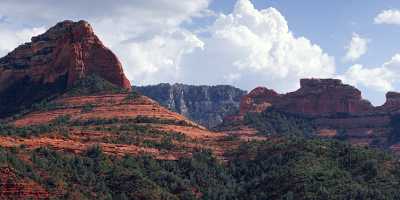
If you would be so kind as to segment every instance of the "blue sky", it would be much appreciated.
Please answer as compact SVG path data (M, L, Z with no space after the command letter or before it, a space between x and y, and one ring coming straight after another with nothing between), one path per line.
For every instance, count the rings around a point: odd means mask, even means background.
M400 46L398 39L400 32L400 1L390 0L373 1L351 0L322 1L318 0L295 1L291 0L189 0L181 1L159 0L98 0L94 5L92 1L71 0L67 1L37 0L1 0L0 6L0 55L4 55L21 43L29 41L30 37L41 33L59 21L67 19L78 20L83 19L89 21L103 42L115 52L123 64L125 71L133 84L140 85L153 84L161 82L216 85L214 84L230 84L248 90L262 85L284 93L298 88L298 78L340 78L345 82L353 85L362 90L363 96L378 105L385 101L384 94L390 90L400 90Z
M380 1L366 0L336 0L331 2L316 0L297 1L289 0L252 0L253 4L260 9L271 7L277 8L285 17L288 22L290 29L298 36L305 36L320 46L328 53L338 58L343 57L346 52L344 48L351 39L352 33L357 33L372 40L367 53L358 61L373 66L377 66L388 60L392 56L400 51L400 45L396 43L400 33L400 27L391 25L380 25L374 24L374 19L382 10L393 9L400 9L400 1L394 0L384 0ZM220 12L228 13L232 11L234 5L237 0L225 0L211 2L210 9ZM343 71L347 68L346 63L338 62L338 70Z
M290 29L298 36L305 36L318 45L328 53L336 57L336 65L338 73L344 73L352 63L359 63L370 67L379 66L390 59L395 54L400 52L399 36L400 34L400 26L375 24L374 19L382 10L395 9L400 9L400 1L394 0L384 0L380 1L364 0L340 0L330 1L310 0L304 1L282 0L251 0L256 8L261 9L271 7L277 8L285 17L288 22ZM360 59L355 62L345 62L340 59L345 56L346 52L345 46L351 41L352 33L357 33L371 40L368 46L368 50ZM231 13L236 0L225 0L211 2L210 8L216 12ZM385 99L384 95L381 91L371 90L362 85L356 86L364 91L363 96L377 104L383 103Z

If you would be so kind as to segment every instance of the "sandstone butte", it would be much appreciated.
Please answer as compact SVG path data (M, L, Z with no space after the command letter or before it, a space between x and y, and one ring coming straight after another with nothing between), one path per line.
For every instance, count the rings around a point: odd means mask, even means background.
M400 113L400 93L390 92L386 93L386 101L383 105L375 107L368 101L362 98L361 91L351 85L343 84L341 80L335 79L302 79L298 90L284 94L280 94L270 89L263 87L258 87L253 90L242 98L240 106L240 111L238 115L230 116L225 119L227 121L234 121L241 122L246 114L252 112L259 113L271 107L283 112L307 117L312 119L317 128L318 134L323 137L334 137L340 134L344 134L351 143L359 145L390 145L391 149L398 151L400 144L387 144L387 136L390 130L391 115L392 116ZM249 130L249 127L243 126L237 126L237 131L244 130Z
M400 110L400 93L392 92L388 92L386 95L386 102L381 106L375 107L368 101L362 98L361 91L351 85L343 84L341 80L335 79L300 79L300 87L298 90L284 94L280 94L270 89L263 87L258 87L253 90L242 98L240 108L239 116L243 116L245 113L252 112L261 112L271 106L286 112L318 117L325 116L330 116L338 113L342 113L360 115L364 115L378 113L386 113Z
M27 43L21 45L4 57L0 59L0 97L0 117L15 111L10 109L22 106L28 106L33 102L39 100L57 92L61 92L72 86L76 81L92 74L95 74L116 85L129 90L131 87L130 83L124 74L121 63L111 50L104 46L97 36L95 35L91 26L85 21L74 22L72 21L63 21L52 27L44 33L31 39L31 42Z

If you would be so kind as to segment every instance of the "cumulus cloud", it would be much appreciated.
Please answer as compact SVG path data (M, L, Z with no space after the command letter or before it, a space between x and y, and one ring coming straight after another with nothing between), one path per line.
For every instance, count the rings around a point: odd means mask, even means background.
M363 38L356 33L353 33L353 35L349 45L346 47L347 51L347 52L344 58L347 61L354 61L358 59L367 52L368 48L369 39Z
M320 47L304 37L297 37L290 31L286 20L279 11L274 8L270 8L261 10L256 9L249 0L239 0L236 4L232 13L226 15L221 13L209 30L211 37L207 38L202 38L205 44L203 51L196 51L194 56L185 59L185 76L195 83L232 83L247 89L251 89L258 85L264 85L275 88L281 91L286 91L294 89L298 86L299 78L310 77L331 77L335 72L335 67L334 58L325 53Z
M374 22L377 24L391 24L400 25L400 11L398 10L392 9L388 9L390 10L384 10L379 13L374 19Z
M389 61L384 63L383 65L379 67L367 68L362 65L358 64L352 66L341 76L338 77L342 79L346 82L355 85L359 85L376 90L377 91L386 92L395 89L395 83L397 83L400 77L400 54L395 54Z
M181 61L184 56L191 53L194 49L198 48L202 49L205 44L190 32L178 29L176 30L164 32L149 39L138 41L131 41L117 45L114 49L117 49L118 54L125 58L125 62L130 66L134 66L132 71L130 71L132 77L136 77L135 84L144 84L175 81L184 79L181 76Z

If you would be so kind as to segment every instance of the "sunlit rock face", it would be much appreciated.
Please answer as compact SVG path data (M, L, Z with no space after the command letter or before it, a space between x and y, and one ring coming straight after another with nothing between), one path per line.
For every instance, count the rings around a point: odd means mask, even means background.
M94 33L92 27L87 22L83 21L76 22L70 21L64 21L59 23L41 35L32 38L30 43L26 43L18 47L0 60L0 116L13 112L14 109L30 105L34 101L44 98L52 94L63 91L74 84L76 80L95 74L112 83L128 90L130 89L130 84L123 72L122 65L116 56L107 48L102 43Z
M313 116L321 116L339 113L360 113L369 111L373 109L371 103L363 99L362 99L360 91L352 86L344 84L339 79L300 79L300 89L286 94L279 94L272 90L263 87L259 87L250 92L247 96L243 97L240 110L242 114L249 112L260 112L272 105L277 108L287 112L296 113Z

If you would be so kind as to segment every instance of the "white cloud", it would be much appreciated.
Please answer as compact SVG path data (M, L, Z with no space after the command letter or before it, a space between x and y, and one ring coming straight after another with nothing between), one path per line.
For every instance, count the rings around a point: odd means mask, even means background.
M395 89L395 83L397 83L400 78L400 54L396 54L390 60L379 67L371 68L366 68L359 64L354 65L349 68L343 75L338 77L350 84L357 85L361 85L368 88L373 89L377 91L386 92Z
M380 67L376 68L366 68L362 65L358 64L354 64L356 65L351 66L342 77L343 81L352 85L362 85L368 88L374 89L378 91L384 91L382 92L388 91L393 89L393 74L389 71L384 68Z
M118 54L125 58L125 65L130 66L135 66L131 72L131 76L136 77L134 80L136 84L152 84L162 82L168 82L182 79L180 72L181 62L182 57L190 53L197 48L203 48L204 44L197 36L187 31L178 29L178 30L165 32L155 36L147 40L130 42L125 43L115 46Z
M295 37L289 28L286 20L279 11L274 8L270 8L261 10L256 9L249 0L238 0L232 13L227 15L221 14L216 20L209 30L211 38L202 38L205 44L204 51L196 51L194 56L185 59L185 74L186 78L194 83L232 83L246 89L251 89L258 85L265 85L283 91L288 91L294 89L298 86L299 78L310 77L331 77L335 72L335 67L334 58L326 54L320 47L304 37Z
M354 61L356 60L366 53L368 49L368 46L369 40L365 38L363 38L356 33L353 33L353 35L349 45L346 47L347 51L347 52L344 59L347 61Z
M398 10L392 9L388 9L390 10L384 10L379 13L374 19L374 22L377 24L391 24L400 25L400 11Z
M11 51L17 47L19 45L29 41L31 37L42 33L46 30L42 27L34 28L27 28L16 30L11 30L7 28L4 28L4 25L0 23L0 39L1 37L0 46L0 57Z

